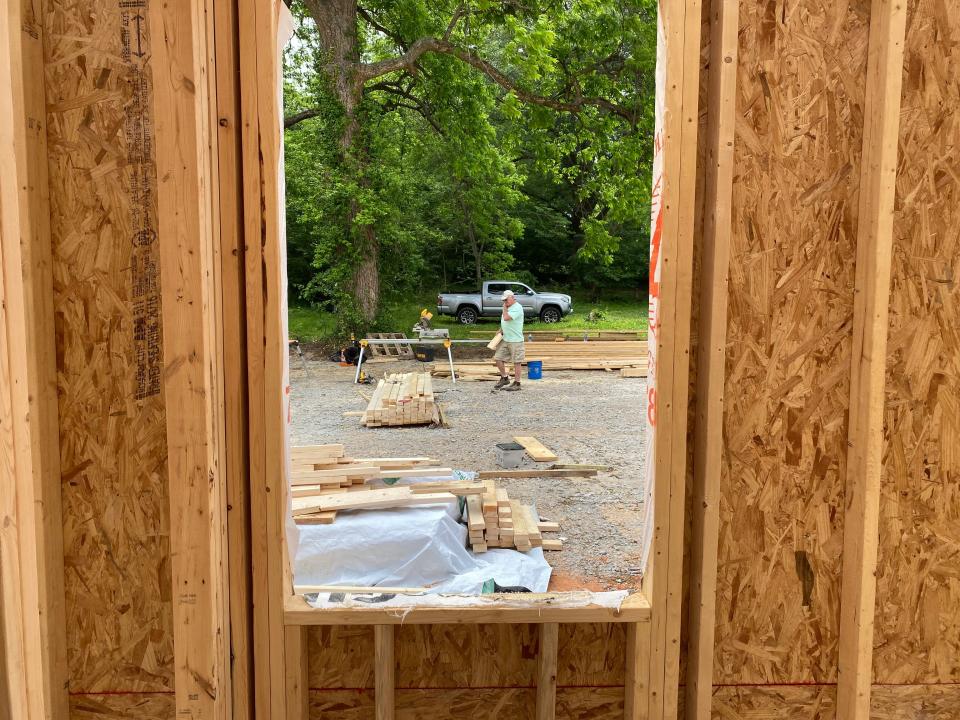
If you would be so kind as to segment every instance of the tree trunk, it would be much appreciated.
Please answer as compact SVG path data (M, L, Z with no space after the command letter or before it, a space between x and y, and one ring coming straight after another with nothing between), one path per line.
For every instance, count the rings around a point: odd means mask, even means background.
M346 172L353 173L361 186L366 182L364 178L368 160L366 139L362 131L360 109L363 93L363 83L358 77L360 51L357 30L357 0L306 0L306 6L316 24L324 48L328 53L324 68L331 82L331 87L344 110L344 126L340 141L343 166ZM355 197L351 202L346 219L348 235L356 247L359 260L352 277L352 293L365 321L372 322L378 310L380 291L379 264L379 245L374 228L370 226L354 227L355 220L361 210L359 202Z

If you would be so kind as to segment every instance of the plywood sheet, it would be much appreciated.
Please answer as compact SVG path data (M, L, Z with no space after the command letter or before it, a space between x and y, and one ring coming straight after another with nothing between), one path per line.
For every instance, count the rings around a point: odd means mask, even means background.
M405 625L397 627L396 652L398 666L396 680L398 688L466 687L535 687L538 640L535 626L526 624L514 625L448 625Z
M836 716L836 685L814 685L810 686L763 686L721 687L716 689L713 698L712 718L716 720L779 720L784 717L793 720L833 720Z
M146 0L128 2L48 0L44 6L47 119L61 448L68 656L72 691L164 691L172 689L172 650L165 424L160 371L162 364L150 67L150 36Z
M725 394L724 440L716 620L715 680L720 683L829 681L836 676L850 344L863 101L868 30L867 2L741 2Z
M960 1L910 0L908 10L900 135L900 161L897 179L889 327L879 551L874 646L874 680L883 683L960 682L960 283L960 85Z

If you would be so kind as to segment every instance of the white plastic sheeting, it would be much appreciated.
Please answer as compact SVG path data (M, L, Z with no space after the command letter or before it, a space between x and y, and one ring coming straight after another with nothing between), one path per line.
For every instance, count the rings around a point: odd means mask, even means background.
M499 586L523 586L534 592L546 592L552 570L539 547L526 553L505 549L492 549L485 553L475 554L466 547L467 527L461 523L458 502L444 504L369 511L340 511L334 524L301 526L299 544L294 563L296 584L410 587L429 587L431 593L479 594L486 580L494 580Z

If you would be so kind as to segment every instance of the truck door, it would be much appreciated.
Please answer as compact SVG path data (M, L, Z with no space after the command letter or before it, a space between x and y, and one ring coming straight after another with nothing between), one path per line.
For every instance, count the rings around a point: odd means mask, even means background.
M502 294L509 286L504 283L485 283L483 287L482 298L483 310L483 314L487 316L496 316L500 315L502 307Z
M519 283L514 283L509 287L515 294L517 300L523 308L525 317L529 318L537 315L536 300L534 291L526 285Z

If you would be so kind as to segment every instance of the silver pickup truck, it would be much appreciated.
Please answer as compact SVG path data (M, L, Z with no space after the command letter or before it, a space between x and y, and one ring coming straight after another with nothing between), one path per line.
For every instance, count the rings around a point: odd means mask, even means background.
M512 290L524 311L525 318L538 317L543 323L555 323L565 316L573 312L571 296L554 293L539 293L522 283L511 281L489 281L483 283L482 291L468 294L445 293L438 295L437 302L438 314L455 316L460 323L467 325L476 323L481 317L499 317L502 312L502 295L505 290Z

